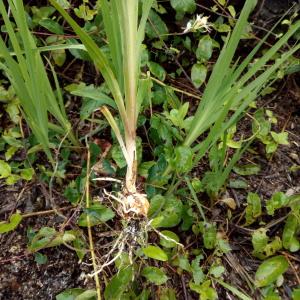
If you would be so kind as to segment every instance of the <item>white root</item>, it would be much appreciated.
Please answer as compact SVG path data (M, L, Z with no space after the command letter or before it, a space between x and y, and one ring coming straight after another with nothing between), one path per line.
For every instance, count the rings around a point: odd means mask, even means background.
M105 255L102 257L106 260L105 261L96 272L89 274L90 278L100 273L104 270L105 267L109 266L115 262L124 252L125 246L127 244L129 249L128 251L130 263L132 264L133 244L134 243L135 243L137 239L136 230L134 226L129 226L125 228L124 228L122 232L119 237L115 241L113 246L109 252ZM115 251L116 253L112 259L111 257ZM129 240L130 244L128 244Z
M146 194L143 194L138 192L130 193L125 189L122 190L122 192L117 193L117 196L113 195L114 194L107 192L104 188L104 193L110 198L115 199L113 200L117 201L120 205L121 203L122 211L118 211L121 216L124 217L129 214L132 213L138 216L142 216L146 217L148 213L149 207L149 202L147 199ZM108 177L98 177L100 178L95 178L94 181L106 181L122 183L120 180L114 178Z
M104 268L112 264L120 257L123 252L125 246L125 242L123 240L116 255L110 260L105 262L100 268L100 269L93 273L88 276L92 277L102 272ZM114 246L105 256L109 258L110 256L116 248L116 244L117 245L119 241L117 240Z
M122 181L118 179L110 177L100 177L98 178L94 178L93 181L101 181L116 182L122 184Z

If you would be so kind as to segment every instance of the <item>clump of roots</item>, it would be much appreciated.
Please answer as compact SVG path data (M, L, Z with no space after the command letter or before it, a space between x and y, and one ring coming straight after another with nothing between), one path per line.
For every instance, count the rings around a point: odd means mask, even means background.
M138 220L132 219L125 224L123 229L116 240L114 242L112 247L109 252L102 257L102 261L101 265L98 270L90 275L93 276L100 273L107 267L113 264L117 260L125 253L127 252L130 263L133 264L133 259L136 248L140 246L146 245L147 239L147 234L148 230L147 227L147 223L145 220L141 222Z
M140 219L147 218L148 211L150 206L146 194L141 193L134 189L131 191L123 186L120 192L107 192L104 188L104 193L110 201L114 200L118 203L118 207L116 209L118 213L122 218L127 219ZM122 185L121 181L111 178L98 178L94 180L116 181Z
M90 274L93 276L103 271L103 269L111 265L125 253L127 253L131 264L133 262L133 258L137 248L146 246L148 239L148 231L155 231L160 236L167 240L174 242L180 246L184 247L172 239L171 239L152 227L152 220L148 220L147 216L149 208L149 203L145 194L140 193L136 191L130 192L123 186L120 192L109 192L104 189L104 193L121 218L122 219L123 229L113 244L109 252L102 257L99 269L94 274ZM95 180L102 180L118 182L122 185L122 182L116 179L110 178L98 178ZM113 204L117 201L117 206Z
M118 208L117 210L119 215L125 219L138 218L138 219L147 217L148 212L149 208L149 203L146 197L146 195L138 192L132 193L127 192L127 190L123 190L123 191L118 193L115 195L106 191L103 192L109 197L113 199L118 202Z

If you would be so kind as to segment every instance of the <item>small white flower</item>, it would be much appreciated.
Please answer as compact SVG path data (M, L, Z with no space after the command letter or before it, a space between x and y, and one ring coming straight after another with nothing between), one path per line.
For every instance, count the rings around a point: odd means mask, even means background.
M191 20L187 23L186 27L182 33L195 32L199 30L202 29L205 31L210 32L211 28L211 24L208 21L208 17L201 15L197 15L196 18L196 20Z
M190 31L192 27L192 21L189 21L186 26L185 31L184 29L183 33L186 33Z

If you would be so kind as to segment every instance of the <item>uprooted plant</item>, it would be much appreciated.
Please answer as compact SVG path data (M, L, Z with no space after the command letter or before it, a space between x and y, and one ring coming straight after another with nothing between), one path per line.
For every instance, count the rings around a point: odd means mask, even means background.
M139 18L139 0L122 1L114 0L110 1L104 0L99 1L101 5L105 31L107 35L111 59L110 61L103 52L86 32L82 30L72 18L63 9L55 0L50 1L56 9L60 12L78 35L95 64L103 76L115 100L124 129L124 136L122 133L109 109L105 106L101 107L101 111L111 126L116 136L127 164L127 170L124 188L117 198L122 205L124 214L132 213L139 216L146 216L149 208L149 203L145 195L136 189L137 163L136 136L137 119L141 102L145 92L145 82L140 79L140 73L141 47L144 36L145 27L150 9L152 5L152 0L143 1L140 21Z

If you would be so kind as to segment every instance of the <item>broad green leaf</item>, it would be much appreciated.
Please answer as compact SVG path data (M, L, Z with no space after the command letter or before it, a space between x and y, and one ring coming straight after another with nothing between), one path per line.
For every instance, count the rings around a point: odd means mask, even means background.
M277 235L271 242L267 244L262 254L263 255L258 255L259 258L264 259L267 257L273 256L276 252L282 249L282 242L281 240Z
M191 72L191 78L193 83L196 88L199 88L204 82L206 78L207 74L207 69L203 64L197 63L193 65Z
M46 248L58 246L62 244L74 241L76 238L72 231L58 232L53 228L47 227L43 227L38 231L40 232L36 233L28 246L29 251L32 252L38 251L38 250Z
M6 161L10 160L16 152L17 152L18 148L13 146L10 146L5 153L5 157Z
M236 14L235 8L231 5L230 4L227 8L233 18L235 18Z
M231 29L230 25L229 25L225 23L220 24L216 23L215 25L215 29L220 33L227 33L231 31Z
M267 144L265 141L266 145L266 153L269 154L276 152L276 151L278 148L278 144L274 142L271 142L267 141Z
M262 212L261 205L261 200L257 193L248 193L247 199L246 216L246 225L250 225L251 224L260 216Z
M212 275L216 278L222 277L221 276L225 271L225 270L224 266L216 265L217 266L212 266L209 271L210 274Z
M11 146L18 148L22 148L23 147L22 142L18 139L16 138L20 136L16 136L3 134L2 137L5 142Z
M205 300L214 300L218 299L218 295L215 289L211 287L211 282L212 281L208 280L203 283L204 284L199 285L195 284L192 282L189 283L190 289L196 292L200 295L200 298L198 299Z
M269 238L266 233L267 233L267 229L263 228L258 228L260 229L255 230L252 235L252 244L254 249L254 253L258 253L262 252L265 248L269 240Z
M118 271L118 273L112 277L112 278L106 287L104 292L104 296L105 300L120 299L120 298L130 282L132 281L133 277L133 270L132 266L129 266Z
M166 89L164 87L154 84L153 86L152 97L152 101L153 105L159 105L165 103L165 101L167 97ZM152 117L154 117L153 115Z
M34 254L35 260L35 262L40 265L46 264L48 260L48 259L47 255L45 255L39 252L37 252Z
M276 236L270 243L268 243L269 239L269 238L266 233L268 231L264 228L260 228L260 229L255 230L253 234L252 235L252 244L254 249L253 254L255 256L259 258L260 259L264 259L268 257L272 256L278 251L282 249L282 242L280 238Z
M299 300L300 298L300 287L296 288L295 288L292 293L292 300Z
M22 216L18 213L14 213L16 214L12 214L9 220L9 222L0 222L0 234L6 233L15 229L19 224L22 220Z
M184 121L182 127L187 133L190 129L191 125L194 118L194 116L189 116L191 117L187 117Z
M78 17L85 20L85 21L89 21L93 20L94 16L97 14L97 10L90 9L88 5L82 4L79 7L74 9L74 12L76 15Z
M171 5L176 12L176 18L181 20L185 13L192 13L194 12L196 8L196 4L195 0L171 0Z
M205 248L210 249L211 249L215 248L217 241L217 231L216 224L214 223L210 223L202 221L197 224L196 223L193 227L193 231L197 236L200 232L201 233L203 237L203 241Z
M56 300L75 300L77 296L81 294L84 290L85 289L78 288L74 288L72 289L68 289L64 291L56 296Z
M76 238L72 241L73 247L80 261L82 261L85 255L88 251L88 246L83 231L82 231L79 229L75 230L70 230L69 233L74 235L75 237Z
M300 203L300 194L294 194L296 195L289 196L289 201L288 205L292 210L292 211L297 213L299 211Z
M22 169L20 175L22 179L29 181L31 180L34 174L34 169L32 168L25 168L27 169Z
M235 172L240 175L246 176L247 175L255 175L259 173L261 168L260 167L259 165L251 164L248 164L244 165L238 165L233 167L234 172Z
M265 118L264 110L263 109L259 109L254 115L254 119L252 123L252 130L253 134L258 134L258 138L259 138L263 141L266 136L268 136L269 133L271 129L271 122Z
M240 141L236 141L232 139L228 139L226 143L227 146L234 149L240 149L242 146L242 142Z
M184 173L190 171L193 165L193 152L191 148L186 146L178 146L177 148L176 146L174 153L174 157L171 163L172 166L176 172L180 173Z
M86 86L85 84L79 84L77 85L73 84L69 86L65 89L68 91L72 94L78 96L83 97L83 100L82 105L80 111L80 118L83 120L88 118L92 113L94 111L100 107L104 105L107 105L115 109L117 108L114 100L105 94L103 93L102 89L98 87L94 87L94 85L90 85Z
M226 0L216 0L218 1L220 5L224 6L226 4Z
M118 144L114 144L111 150L112 157L115 162L120 169L124 168L127 164L121 148Z
M191 266L188 258L187 255L183 255L179 254L177 258L171 263L175 266L177 266L183 270L189 272L191 272Z
M292 252L297 252L300 248L300 243L298 239L297 238L297 230L300 224L299 217L294 214L290 214L285 224L282 237L283 243L283 247L288 250Z
M166 142L166 144L171 145L172 143L173 134L172 132L172 128L168 123L170 122L167 122L159 116L155 115L151 117L150 123L151 121L151 130L152 134L158 143L162 141ZM169 114L166 114L167 117L169 117Z
M248 187L248 183L244 180L240 179L236 179L236 180L231 179L229 182L228 186L231 188L236 189L247 189Z
M187 103L186 101L180 108L171 110L170 113L165 113L166 117L176 126L180 128L184 128L184 120L188 111L189 105L188 101Z
M64 291L56 296L56 300L96 300L96 298L97 294L95 290L86 290L79 288L74 288L72 289L68 289Z
M217 241L217 246L220 251L225 254L230 252L231 250L232 252L232 249L228 241L227 240L218 238Z
M161 261L166 261L168 260L168 256L167 255L161 248L157 246L150 245L147 247L142 249L144 254L149 257L153 259L155 259Z
M150 207L148 213L149 218L153 217L154 215L159 213L164 206L166 202L166 198L164 196L157 194L159 195L155 195L150 201Z
M146 178L148 177L149 169L155 165L157 163L154 161L147 161L145 162L141 162L143 163L139 164L138 169L138 174L142 177Z
M159 64L151 61L149 62L148 63L149 69L152 74L159 79L159 80L164 81L166 77L166 73L165 69Z
M177 198L173 196L166 196L165 199L165 203L162 209L157 216L153 219L151 224L154 228L163 227L169 228L178 225L181 220L183 205L181 201Z
M265 300L282 300L282 299L279 294L278 291L272 289L267 287L266 289L267 289L263 298Z
M261 264L256 272L255 277L255 285L258 287L263 287L268 285L276 281L279 276L286 272L289 266L289 264L285 257L280 255L281 256L276 256L268 259L266 260Z
M80 49L72 48L73 45L75 47L81 45L81 43L75 39L71 39L71 38L67 40L66 39L66 44L70 45L71 47L67 50L77 59L79 59L85 61L92 61L87 51Z
M195 284L199 285L200 284L204 281L205 277L205 275L201 267L200 266L200 262L203 258L203 256L201 255L199 255L192 261L191 266L191 271L193 275L193 279Z
M43 7L32 6L31 9L33 16L33 23L38 24L40 20L46 19L50 17L55 11L55 10L53 7L49 6L41 6Z
M288 137L288 133L286 132L277 133L273 131L271 131L271 135L276 143L280 144L281 145L289 145Z
M65 189L63 195L67 198L70 203L75 204L79 201L81 196L80 192L79 192L75 181L71 181Z
M90 226L94 226L99 224L104 223L114 218L115 214L112 210L112 209L105 206L99 203L97 203L92 205L88 208L85 208L83 213L80 216L78 221L78 225L82 227L87 227L88 225L87 216L89 216L90 222Z
M191 182L192 186L196 193L202 192L204 191L203 184L200 180L199 178L193 178L193 180Z
M12 100L14 101L10 101L8 105L7 104L5 111L9 114L10 120L16 124L18 124L20 118L19 101Z
M141 293L140 293L136 299L139 300L148 300L150 296L151 293L149 289L148 288L144 288Z
M60 35L64 34L64 31L62 26L55 21L51 19L43 19L39 21L39 25L45 28L49 31L56 34Z
M6 178L6 184L8 185L12 185L16 183L17 181L21 179L21 178L20 176L15 174L11 174L10 176Z
M2 160L0 160L0 178L6 178L11 175L11 168L9 164Z
M53 60L55 64L56 65L60 67L62 67L64 64L66 60L66 51L63 49L59 50L51 51L51 53Z
M97 292L94 290L85 290L84 292L76 297L75 300L96 300L97 296Z
M159 300L177 300L176 295L176 291L174 289L170 288L161 288L157 291L159 294Z
M178 110L178 116L177 116L179 120L184 120L184 119L186 116L188 112L189 106L189 102L185 102L183 105L182 104ZM177 126L179 126L178 124Z
M117 108L115 103L113 99L103 93L103 89L100 87L96 87L93 85L86 85L83 83L79 83L81 84L72 84L66 87L65 89L73 95L80 96L80 97L92 99L98 101L98 100L102 100L104 104L108 105L116 109Z
M213 42L209 35L205 35L205 36L201 38L199 42L198 47L196 50L196 56L198 60L202 61L206 61L210 59L212 55L213 47Z
M163 247L168 248L172 248L176 247L177 243L179 242L179 238L178 235L171 231L165 230L164 230L160 233L164 236L160 236L160 243ZM166 238L162 237L165 236Z
M145 277L148 281L157 285L161 285L167 282L168 278L163 270L156 267L146 267L142 270L141 275Z
M77 255L80 261L82 261L84 257L87 252L88 245L87 244L83 236L78 234L74 235L76 236L75 240L73 242L73 246L75 249Z
M215 247L217 239L217 231L216 226L215 224L206 223L203 227L203 239L204 245L206 249L212 249Z
M282 192L276 192L271 198L271 199L266 201L266 205L267 213L270 215L274 215L275 210L279 209L286 206L287 205L289 201L289 197L287 196Z
M165 39L167 34L169 33L168 28L164 21L161 18L155 11L151 9L149 15L148 19L151 21L147 22L145 30L146 35L151 39L159 38L160 37L161 39Z
M71 6L69 1L67 0L57 0L58 4L60 4L60 6L61 6L65 9L69 9L70 7Z

